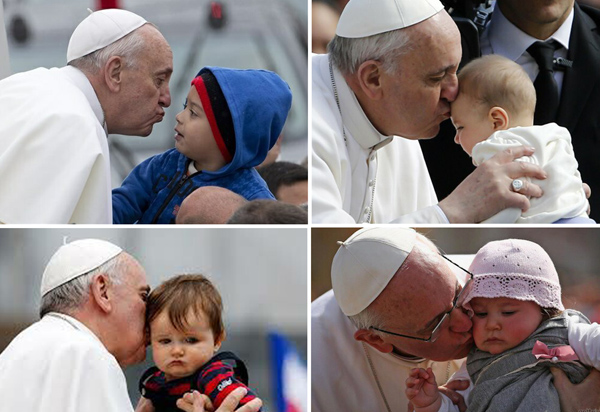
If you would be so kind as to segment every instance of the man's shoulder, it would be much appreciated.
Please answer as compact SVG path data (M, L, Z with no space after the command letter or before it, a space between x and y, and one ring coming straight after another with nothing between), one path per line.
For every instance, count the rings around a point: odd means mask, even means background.
M579 4L578 5L582 13L591 19L596 25L600 24L600 9L590 6Z
M31 325L20 333L10 344L6 352L18 357L20 353L27 357L32 356L39 351L39 353L43 353L45 357L50 358L64 357L66 359L74 359L80 355L87 357L91 354L98 354L104 359L110 355L98 339L83 331L77 329L73 327L66 322L56 319L45 318Z

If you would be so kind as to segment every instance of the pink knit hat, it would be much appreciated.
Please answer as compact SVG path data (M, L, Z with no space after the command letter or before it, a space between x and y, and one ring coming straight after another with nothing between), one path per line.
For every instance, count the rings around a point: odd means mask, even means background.
M536 302L541 308L553 308L564 310L561 300L561 288L557 272L551 259L543 248L532 242L519 239L508 239L497 241L489 242L478 251L470 267L470 271L474 276L462 306L472 313L472 309L469 303L473 298L480 297L490 298L503 297Z

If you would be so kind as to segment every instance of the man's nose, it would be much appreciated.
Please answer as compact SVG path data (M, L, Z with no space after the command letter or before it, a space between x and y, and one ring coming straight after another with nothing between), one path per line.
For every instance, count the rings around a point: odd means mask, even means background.
M466 313L462 308L456 307L450 314L450 328L453 332L458 333L464 333L470 331L472 327L472 321Z
M170 90L168 86L166 86L165 90L161 92L159 99L159 105L162 107L169 107L171 103L171 99Z
M457 77L454 73L447 78L442 86L441 97L449 102L453 102L456 98L459 90Z

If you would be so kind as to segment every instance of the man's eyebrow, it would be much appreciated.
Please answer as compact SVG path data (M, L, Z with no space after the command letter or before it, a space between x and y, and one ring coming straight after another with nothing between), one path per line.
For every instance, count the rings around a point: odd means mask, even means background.
M156 72L155 73L156 76L164 75L168 75L172 74L173 70L172 68L165 68L167 69L160 70Z
M432 76L444 74L450 70L451 70L457 67L456 65L452 64L447 66L431 72L430 71L429 76Z
M438 314L427 323L421 330L417 331L418 334L423 334L428 331L429 331L431 327L436 326L436 324L444 314L448 312L448 310L444 310ZM457 280L455 288L455 292L451 305L453 305L454 301L457 297L460 292L460 284Z

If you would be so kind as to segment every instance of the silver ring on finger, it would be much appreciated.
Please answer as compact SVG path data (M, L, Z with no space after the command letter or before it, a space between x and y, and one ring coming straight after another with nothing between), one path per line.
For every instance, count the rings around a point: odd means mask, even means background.
M522 180L520 179L514 179L511 184L512 188L514 191L515 192L519 192L524 186L524 184Z

